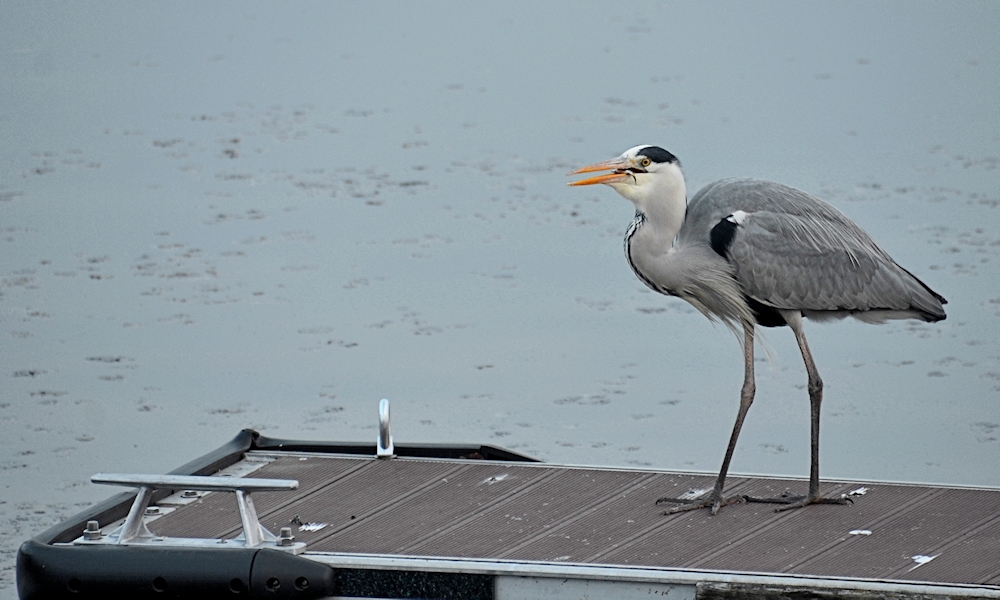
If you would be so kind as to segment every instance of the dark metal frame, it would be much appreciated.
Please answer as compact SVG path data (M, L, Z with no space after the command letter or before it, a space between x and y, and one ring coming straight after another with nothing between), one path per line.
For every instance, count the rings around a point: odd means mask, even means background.
M399 588L401 572L364 571L337 569L307 559L264 548L225 549L205 548L165 548L126 546L61 546L80 537L89 520L111 523L125 517L137 493L131 490L113 496L35 536L20 547L17 558L17 587L21 600L48 598L170 597L201 598L227 597L320 598L347 591L386 592L386 584ZM226 444L171 471L169 475L209 475L240 461L248 451L274 451L376 456L376 444L292 440L269 437L246 428ZM393 448L397 457L494 460L512 462L540 462L536 459L501 448L485 445L399 444ZM444 577L447 581L427 580L427 574L412 574L412 592L422 594L433 588L437 597L465 597L473 590L492 589L474 576ZM153 504L174 492L167 489L153 491Z

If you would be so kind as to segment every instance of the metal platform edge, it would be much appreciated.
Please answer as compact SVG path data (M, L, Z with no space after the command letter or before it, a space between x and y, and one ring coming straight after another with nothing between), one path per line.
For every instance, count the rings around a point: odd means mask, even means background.
M294 572L308 572L311 564L323 569L323 573L311 573L313 582L328 578L328 566L295 557L282 557L280 551L252 549L219 552L194 549L138 549L134 547L83 548L64 545L80 536L88 521L112 522L126 517L137 495L137 491L126 491L112 496L39 533L21 545L17 553L16 575L18 594L20 598L49 598L66 594L70 597L107 597L101 593L88 593L86 583L76 576L85 571L90 579L99 573L106 573L115 593L127 593L131 598L150 593L159 598L165 589L156 589L166 578L145 574L164 572L186 581L186 597L215 597L219 573L227 574L221 584L225 596L253 591L274 597L285 597L289 593L270 589L271 577L260 583L253 578L269 571L287 577ZM252 451L376 457L376 444L285 439L268 437L252 429L243 429L227 443L171 471L167 475L210 475L238 462ZM415 444L397 444L394 449L395 457L461 459L515 463L539 463L538 459L496 446L471 444ZM299 589L296 576L293 596L299 598L314 597L329 585L313 586L312 590ZM168 488L151 492L150 502L154 503L174 492ZM115 564L126 567L128 577L116 572ZM194 575L183 573L183 568L191 569L196 566ZM215 573L201 572L212 563ZM193 590L206 589L204 594Z
M307 552L302 557L326 564L336 569L353 569L483 575L498 578L527 578L563 581L656 584L675 587L682 597L699 598L788 598L790 593L797 597L876 598L1000 598L1000 587L949 584L919 583L895 580L803 576L762 573L639 567L626 565L601 565L503 560L489 560L449 557ZM504 587L502 581L497 581L498 592ZM497 600L505 596L497 594ZM615 594L620 598L629 597Z
M483 593L473 596L497 600L509 598L648 597L651 593L675 600L712 600L814 598L865 600L876 598L923 600L951 598L1000 598L1000 587L901 581L642 567L444 557L308 552L296 557L279 557L275 550L213 552L196 556L188 550L170 551L171 555L142 551L129 551L136 576L148 581L140 586L155 597L162 597L155 583L163 578L144 577L161 571L164 564L206 564L221 557L233 579L226 578L224 594L229 597L239 582L241 591L271 594L271 576L257 582L250 567L257 564L256 573L273 572L288 580L290 573L309 572L313 582L324 580L329 585L315 585L312 594L328 588L387 590L387 584L452 588L472 583ZM82 565L80 548L61 545L78 537L89 519L107 522L122 518L128 511L136 492L122 492L59 523L24 543L18 552L17 585L20 597L52 597L55 571L61 570L69 582ZM244 429L226 444L171 471L170 475L209 475L238 462L251 452L307 453L364 456L375 456L376 444L290 440L267 437L251 429ZM500 448L476 445L407 444L394 447L399 457L489 460L527 464L541 461ZM121 547L104 549L107 554L86 547L86 557L95 570L111 568L110 554L124 551ZM62 585L58 588L69 597L91 597ZM351 593L343 597L386 597L381 594ZM201 590L208 581L200 572L194 575ZM549 465L573 468L594 468L583 465ZM30 568L42 578L31 581ZM309 563L325 571L309 571ZM42 595L29 593L33 585ZM291 597L307 597L298 590ZM448 594L439 597L474 597Z
M171 471L168 475L210 475L241 460L246 453L256 451L304 452L374 457L376 453L376 445L372 443L335 442L274 438L266 436L252 429L243 429L233 438L222 446ZM97 520L102 523L111 522L123 518L127 513L136 493L129 491L114 495L34 536L33 540L43 544L49 544L69 542L78 537L88 520ZM402 457L455 459L473 456L478 460L530 463L540 463L538 459L497 446L469 444L398 444L395 448L396 455ZM150 502L154 503L171 494L169 489L155 492Z

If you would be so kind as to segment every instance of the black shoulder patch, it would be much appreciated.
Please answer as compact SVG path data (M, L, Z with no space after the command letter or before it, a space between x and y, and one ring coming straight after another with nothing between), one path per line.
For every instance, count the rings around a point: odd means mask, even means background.
M653 163L675 163L680 165L678 158L670 152L659 147L655 146L650 146L642 149L638 154L650 159Z
M734 240L739 225L731 217L726 217L718 222L712 229L710 233L710 245L715 252L724 258L728 258L728 251Z

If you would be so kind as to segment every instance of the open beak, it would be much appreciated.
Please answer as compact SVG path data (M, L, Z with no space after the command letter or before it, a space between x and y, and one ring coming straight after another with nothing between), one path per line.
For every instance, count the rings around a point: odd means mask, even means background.
M573 182L568 183L569 186L577 186L607 183L611 183L624 180L632 176L624 170L630 166L620 157L609 160L580 168L568 174L570 175L609 170L614 172L604 174Z

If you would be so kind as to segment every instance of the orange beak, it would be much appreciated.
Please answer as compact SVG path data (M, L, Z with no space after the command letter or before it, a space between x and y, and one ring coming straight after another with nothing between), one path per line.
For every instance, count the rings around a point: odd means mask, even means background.
M578 181L568 183L569 186L578 186L608 183L624 180L631 176L623 170L630 166L620 157L599 163L583 167L572 172L568 175L610 170L614 172L588 178Z

